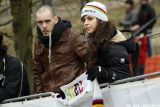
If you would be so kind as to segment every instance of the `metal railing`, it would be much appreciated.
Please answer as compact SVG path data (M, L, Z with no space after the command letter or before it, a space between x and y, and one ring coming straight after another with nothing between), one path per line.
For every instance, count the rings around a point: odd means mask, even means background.
M108 83L100 84L101 89L102 88L106 87L110 85L114 85L121 84L123 83L136 81L144 79L151 77L157 76L160 75L160 71L152 73L149 74L146 74L138 76L128 78L120 80L118 80L112 83Z
M100 87L103 88L111 85L115 85L124 83L136 81L148 78L149 77L157 76L160 75L160 71L158 72L156 72L152 73L139 76L127 78L126 79L118 80L112 83L108 83L100 84ZM45 93L35 94L27 96L20 97L16 98L8 99L1 102L0 104L9 103L21 101L25 101L39 98L48 97L49 96L54 97L57 95L55 93L51 92L47 92Z
M56 94L52 92L47 92L45 93L34 94L32 95L26 96L14 98L5 100L0 103L1 104L14 102L23 101L35 99L40 98L51 96L51 97L55 97Z

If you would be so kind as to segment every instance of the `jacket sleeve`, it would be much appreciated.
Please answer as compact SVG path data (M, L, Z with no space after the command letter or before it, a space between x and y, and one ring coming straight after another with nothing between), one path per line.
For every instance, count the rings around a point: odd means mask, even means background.
M6 77L5 78L4 87L2 88L0 88L0 101L2 101L6 99L15 98L13 97L18 97L20 93L20 88L22 76L22 69L20 61L17 59L13 59L12 61L8 62L5 63L9 63L9 64L6 69L7 69L5 72L6 76L5 74Z
M75 52L78 56L78 57L84 61L87 61L87 59L89 55L88 52L89 54L87 43L85 38L84 35L81 35L77 33L76 35L75 33L75 38L74 38L72 43L73 47L73 48Z
M109 75L105 78L99 79L98 80L99 83L112 82L114 81L123 79L131 77L131 74L127 65L126 64L122 64L118 63L120 64L116 63L120 61L115 61L116 64L112 66L108 67L103 67L105 68L105 72Z
M32 69L33 73L34 85L34 93L39 93L43 92L42 84L41 81L41 77L40 72L42 72L43 68L42 69L40 58L39 60L39 55L38 54L40 50L38 52L37 49L39 44L36 42L38 42L36 38L34 50L34 52L33 64Z
M111 63L116 63L114 65L109 67L105 67L107 73L108 71L109 75L110 76L108 81L112 81L113 74L117 75L115 76L115 80L125 79L126 78L131 77L131 73L129 69L129 64L125 63L128 62L126 58L123 59L127 61L123 63L119 61L121 60L118 58L114 58L116 59L111 60Z
M112 82L112 80L118 80L126 78L131 77L131 74L129 66L129 61L128 54L125 48L121 46L116 45L113 47L117 47L115 48L110 48L110 50L108 54L107 55L105 51L102 55L101 53L98 59L97 64L97 65L102 67L105 68L106 71L108 75L109 76L105 79L107 80L102 80L103 84L105 82ZM114 77L114 79L111 78Z
M112 62L111 60L111 63L115 63L114 65L106 67L102 67L104 68L107 75L107 77L106 78L98 79L99 83L112 82L114 81L123 79L131 77L131 74L128 66L126 65L128 64L125 64L119 63L118 58L117 61L115 60Z

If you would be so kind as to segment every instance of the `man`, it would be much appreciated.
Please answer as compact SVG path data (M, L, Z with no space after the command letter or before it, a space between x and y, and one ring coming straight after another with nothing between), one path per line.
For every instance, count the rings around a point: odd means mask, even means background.
M28 82L27 73L26 73L24 68L21 62L21 61L14 57L9 55L7 55L7 50L6 46L2 45L3 37L0 33L0 101L2 101L6 99L14 98L16 97L29 95L29 86Z
M121 26L122 24L125 30L130 30L130 27L134 24L137 19L137 14L134 8L134 1L132 0L126 0L125 5L126 9L124 21L123 19L120 23Z
M134 31L138 30L138 29L147 23L155 17L156 17L155 9L153 8L149 2L149 0L140 0L141 4L140 11L139 9L137 20L135 24L131 29ZM146 34L151 33L151 31L156 22L156 20L155 20L153 21L152 22L152 23L148 25L145 29L140 32L140 33L144 33L144 35L148 35ZM147 45L148 55L149 57L152 55L151 46L150 39L151 38L147 37Z
M37 28L37 36L35 40L34 57L33 62L34 82L34 92L36 93L49 92L56 92L54 93L60 92L60 87L74 80L74 79L85 71L85 65L86 51L87 53L86 46L86 42L84 36L80 35L71 29L71 25L70 22L62 20L58 17L55 14L53 10L50 6L44 5L38 10L36 14Z
M139 57L138 66L139 64L138 70L138 74L136 75L142 75L144 71L144 66L147 56L151 57L150 56L152 55L151 42L150 37L146 37L146 36L151 34L151 31L156 22L156 20L153 21L140 32L141 33L143 33L144 37L138 40L142 43L141 44L139 56ZM140 0L141 4L140 11L139 9L137 20L134 26L130 28L132 29L130 30L136 31L140 29L140 27L141 27L150 21L155 17L156 17L156 14L154 8L150 5L149 0ZM139 35L138 33L137 37Z

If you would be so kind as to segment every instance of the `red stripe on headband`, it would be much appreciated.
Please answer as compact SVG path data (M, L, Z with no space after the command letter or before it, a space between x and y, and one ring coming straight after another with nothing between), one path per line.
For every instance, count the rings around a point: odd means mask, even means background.
M107 12L100 8L96 6L92 5L85 5L87 6L91 6L96 8L100 10L106 14L107 14Z

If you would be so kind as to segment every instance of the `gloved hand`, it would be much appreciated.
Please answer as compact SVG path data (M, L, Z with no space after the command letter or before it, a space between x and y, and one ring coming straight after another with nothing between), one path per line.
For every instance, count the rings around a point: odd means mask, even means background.
M86 79L93 81L96 77L98 79L103 78L107 78L109 75L107 71L103 68L99 66L94 66L92 67L85 73L88 74L88 78Z
M57 98L60 98L65 99L66 98L64 93L61 89L58 93Z
M119 23L119 26L123 26L123 22L121 20Z

